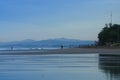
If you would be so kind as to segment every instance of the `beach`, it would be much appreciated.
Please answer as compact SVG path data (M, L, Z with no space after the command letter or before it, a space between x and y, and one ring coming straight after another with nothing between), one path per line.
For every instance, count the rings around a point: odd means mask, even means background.
M116 54L120 55L120 49L113 49L107 48L109 49L105 48L69 48L65 49L60 49L46 50L24 50L26 51L22 50L12 50L4 51L0 51L0 55L33 55L48 54L90 54L94 53L99 54Z

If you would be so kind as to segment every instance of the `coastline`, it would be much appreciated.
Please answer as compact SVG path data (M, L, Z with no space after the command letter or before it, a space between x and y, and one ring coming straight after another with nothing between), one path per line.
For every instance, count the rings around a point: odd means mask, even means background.
M36 50L30 51L29 50L27 51L21 50L23 51L19 50L14 50L4 51L0 51L0 55L38 55L53 54L94 54L92 53L101 54L115 54L120 55L120 49L116 49L104 48L69 48L67 49L62 49L48 50L42 50L44 51L40 50Z

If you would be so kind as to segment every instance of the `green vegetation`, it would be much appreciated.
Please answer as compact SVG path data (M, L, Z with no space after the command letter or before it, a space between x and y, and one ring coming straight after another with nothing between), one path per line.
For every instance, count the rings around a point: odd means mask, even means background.
M106 27L105 26L99 34L98 33L99 45L115 46L120 46L120 25L116 24L112 25L109 26L109 28L107 24Z

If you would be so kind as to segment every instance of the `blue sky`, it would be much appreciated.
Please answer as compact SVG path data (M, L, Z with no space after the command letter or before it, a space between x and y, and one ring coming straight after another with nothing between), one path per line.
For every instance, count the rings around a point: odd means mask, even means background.
M68 38L84 40L97 40L97 35L104 26L105 24L110 22L110 14L112 10L113 16L113 23L115 23L119 24L120 22L120 0L0 0L0 42L3 41L14 41L28 39L40 40L52 38Z

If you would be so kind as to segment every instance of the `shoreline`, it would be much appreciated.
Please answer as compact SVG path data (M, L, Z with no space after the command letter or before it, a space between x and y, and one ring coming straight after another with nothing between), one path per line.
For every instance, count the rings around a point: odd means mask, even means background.
M23 51L25 50L14 50L0 51L0 55L38 55L53 54L94 54L92 53L101 54L116 54L120 55L120 49L116 49L102 48L70 48L66 49L62 49L48 50L43 51L45 50L41 51L43 50L31 50L25 51L27 50Z

